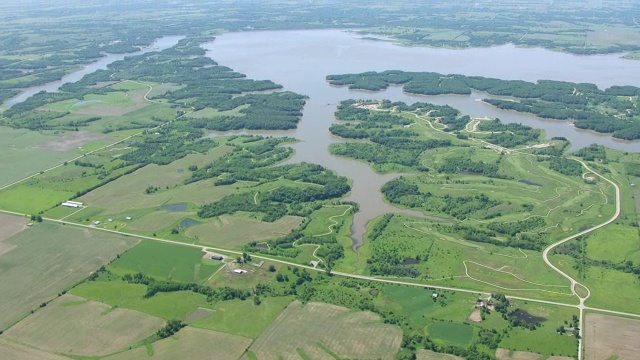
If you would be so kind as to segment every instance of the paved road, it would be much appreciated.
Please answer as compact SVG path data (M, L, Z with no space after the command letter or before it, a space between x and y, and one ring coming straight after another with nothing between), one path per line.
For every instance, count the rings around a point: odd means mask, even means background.
M580 325L579 349L578 360L581 360L583 351L582 342L584 325L584 312L587 308L584 304L591 294L589 289L561 270L551 263L548 257L552 250L562 244L572 240L608 225L615 221L619 216L621 212L621 191L617 184L591 169L586 163L579 159L575 158L569 158L580 163L581 163L583 167L600 178L608 182L613 185L616 191L616 210L612 217L606 221L600 224L563 239L545 248L543 255L543 259L546 264L571 282L571 289L574 295L578 297L580 302L577 308L579 309L580 313L579 321ZM587 293L586 295L582 296L576 292L576 287L581 287L585 289Z

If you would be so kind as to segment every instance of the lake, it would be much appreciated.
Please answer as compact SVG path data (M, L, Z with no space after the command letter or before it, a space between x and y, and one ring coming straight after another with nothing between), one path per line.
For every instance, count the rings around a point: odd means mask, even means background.
M640 151L640 143L617 140L606 135L575 129L570 122L540 119L534 116L500 110L478 100L490 96L476 92L468 96L426 96L407 94L398 86L379 92L354 91L343 87L330 86L325 79L325 75L390 70L427 71L533 81L545 79L595 83L601 88L617 85L640 85L640 62L621 58L621 54L607 55L581 56L534 48L520 48L510 45L487 48L447 49L396 46L389 42L364 40L359 35L339 30L306 30L302 31L271 31L227 33L204 45L207 55L222 65L228 66L254 79L268 79L283 85L285 89L309 96L298 130L259 133L277 136L288 135L302 141L291 146L297 151L289 163L304 161L323 165L353 180L352 192L346 199L360 203L360 211L355 215L352 229L355 248L361 244L367 223L378 216L391 212L421 215L414 211L401 210L385 202L379 190L381 186L400 174L377 175L366 163L333 156L327 151L330 143L347 141L330 135L328 128L335 121L334 113L339 102L346 99L386 99L411 103L419 101L451 105L467 115L496 117L505 122L517 122L546 130L547 137L564 136L572 142L572 150L596 143L626 151Z

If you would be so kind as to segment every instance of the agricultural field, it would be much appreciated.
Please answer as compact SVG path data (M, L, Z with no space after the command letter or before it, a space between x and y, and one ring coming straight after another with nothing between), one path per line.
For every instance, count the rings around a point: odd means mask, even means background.
M38 223L2 242L15 248L0 257L0 271L4 280L0 283L0 328L5 329L43 303L49 301L61 292L67 290L84 279L91 273L107 263L130 247L136 244L137 240L117 235L48 223Z
M462 358L452 355L440 353L438 353L431 351L423 349L421 349L417 352L416 356L416 360L462 360Z
M231 249L240 248L244 245L258 241L262 241L286 235L299 226L305 218L293 216L286 216L272 223L268 223L249 218L222 215L217 219L204 224L192 226L184 233L188 237L197 239L204 244Z
M71 294L83 297L89 299L106 303L114 307L125 308L142 312L167 320L176 319L180 319L184 320L195 311L201 308L206 309L211 309L212 304L208 302L206 296L186 291L176 292L161 293L149 298L145 298L145 294L147 290L144 285L136 284L129 284L120 280L112 281L100 281L96 281L83 283L71 290Z
M3 165L3 170L0 174L0 182L1 186L7 185L23 178L34 174L46 168L62 163L68 159L79 155L76 150L72 149L62 150L57 150L52 149L52 144L63 142L63 136L57 135L52 132L47 133L35 132L22 129L12 129L4 126L0 126L0 143L3 144L5 151L0 152L0 161ZM81 146L86 142L81 142Z
M171 360L181 358L186 358L196 360L205 360L213 358L223 360L236 360L243 354L245 350L251 343L250 339L223 333L189 327L181 329L176 335L169 338L163 339L145 347L141 347L104 358L106 360L135 360L149 357L155 360Z
M140 272L155 278L179 281L200 283L207 279L222 266L221 262L204 258L205 254L200 249L144 240L137 245L120 256L108 266L114 274L121 275L126 273L133 274Z
M292 297L270 297L264 299L259 305L255 305L254 302L249 301L235 300L220 302L215 305L212 310L203 312L200 316L206 316L189 323L193 326L255 339L259 337L264 331L280 314L292 301Z
M585 340L585 359L589 360L604 359L634 359L640 351L640 341L638 341L638 334L640 331L640 321L636 319L632 319L607 315L592 313L587 313L586 317Z
M306 357L314 359L330 359L336 355L342 358L370 358L393 359L400 346L402 331L397 327L380 323L377 315L364 312L354 312L342 307L319 303L309 303L304 305L299 302L293 302L250 347L249 352L259 359L276 359L280 358L291 359L302 357Z
M50 353L37 349L0 337L0 358L11 360L29 360L33 359L48 360L71 360L72 358Z
M26 229L27 219L11 215L0 214L0 228L2 229L2 233L0 235L0 256L12 250L16 246L3 242L8 239L22 231Z
M49 304L43 309L24 319L3 334L5 338L36 348L50 352L81 356L103 356L119 351L152 335L164 325L164 320L131 310L112 307L102 303L94 302L72 295L64 295Z

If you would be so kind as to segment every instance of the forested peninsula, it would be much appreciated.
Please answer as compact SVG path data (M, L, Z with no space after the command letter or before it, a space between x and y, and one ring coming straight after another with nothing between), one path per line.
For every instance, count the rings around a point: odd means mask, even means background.
M402 85L404 90L409 93L425 95L445 95L450 94L469 95L474 91L480 91L498 98L487 97L482 100L501 109L530 113L543 118L562 120L571 120L577 128L610 134L614 137L627 140L640 139L640 88L632 86L615 86L602 90L594 84L544 80L540 80L535 83L518 80L505 80L475 76L468 76L456 74L448 75L430 72L383 71L385 72L368 72L357 74L329 75L327 79L331 85L347 86L351 89L377 91L385 89L390 85Z

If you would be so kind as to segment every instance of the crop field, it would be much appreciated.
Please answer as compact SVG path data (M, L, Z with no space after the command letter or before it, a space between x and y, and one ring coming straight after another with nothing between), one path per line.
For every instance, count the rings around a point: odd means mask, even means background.
M89 206L104 209L104 215L117 214L128 210L152 208L160 206L173 200L183 203L193 202L199 204L213 201L231 192L234 188L230 186L221 186L215 187L208 181L199 182L186 185L181 184L190 174L187 168L192 165L200 166L213 161L229 152L232 148L225 146L221 146L211 150L205 154L191 154L170 164L162 166L151 164L131 174L122 177L83 196L80 201L84 201ZM152 194L146 194L145 190L151 186L157 187L163 190ZM115 192L119 196L112 196Z
M416 359L419 360L462 360L462 358L452 355L440 353L438 353L431 351L423 349L421 349L417 351L416 355Z
M589 360L604 359L635 359L640 351L640 321L636 319L631 319L606 315L592 313L588 313L585 318L585 359Z
M54 354L37 349L9 340L4 337L0 337L0 358L8 360L30 360L34 359L43 360L71 360L71 358Z
M205 318L194 321L190 325L194 326L255 339L259 337L264 331L292 301L292 297L271 297L263 299L260 305L255 305L253 301L249 300L235 300L220 302L215 305L209 316Z
M59 141L61 137L56 135L30 131L22 129L12 129L4 126L0 126L0 143L2 143L4 151L0 152L0 161L3 165L2 173L0 171L0 184L5 185L34 174L45 168L53 166L63 162L68 159L77 156L74 152L64 151L51 151L40 146L50 141Z
M10 238L16 234L26 229L27 219L15 216L0 214L0 228L2 231L0 234L0 256L5 253L10 252L16 245L10 245L4 242L6 240Z
M160 279L169 279L177 281L190 282L201 282L207 279L222 265L221 262L208 259L203 259L204 253L198 249L163 243L152 241L142 241L137 245L129 250L108 266L111 270L117 274L124 273L129 273L133 274L139 272L152 277Z
M204 295L185 291L164 293L160 293L150 298L143 298L146 291L146 286L137 284L130 284L120 281L95 281L83 283L71 290L71 294L83 297L89 299L106 303L114 307L131 309L146 313L166 320L177 319L183 320L199 308L210 309L212 305L206 299Z
M498 360L543 360L541 359L550 360L569 360L573 359L572 357L554 356L547 356L535 353L529 352L508 350L504 349L497 349L495 355Z
M165 324L164 320L135 311L118 308L114 309L103 303L93 302L71 295L64 295L41 310L24 319L3 334L8 339L50 352L84 356L93 356L106 355L123 349L152 335Z
M198 360L206 360L214 358L217 360L235 360L239 358L250 344L252 340L245 338L223 333L189 327L186 327L170 338L163 339L154 343L147 348L141 347L111 356L105 358L105 360L135 360L150 357L155 360L171 360L180 358Z
M206 223L189 227L185 233L187 237L198 239L201 243L214 246L236 249L251 242L264 240L282 236L289 233L301 224L304 218L295 216L286 216L272 223L264 222L246 217L222 215L218 219L214 219Z
M39 223L3 242L16 247L0 257L0 271L4 277L0 285L0 328L4 329L21 318L42 303L48 301L64 290L68 289L85 278L92 272L135 244L137 240L120 236L71 227L44 223Z
M299 302L293 302L251 346L249 350L260 360L278 359L299 359L301 352L313 359L332 359L331 352L342 358L368 358L393 359L399 349L402 335L400 328L390 325L386 325L378 322L378 316L368 312L354 312L342 307L320 303L309 303L304 305Z

